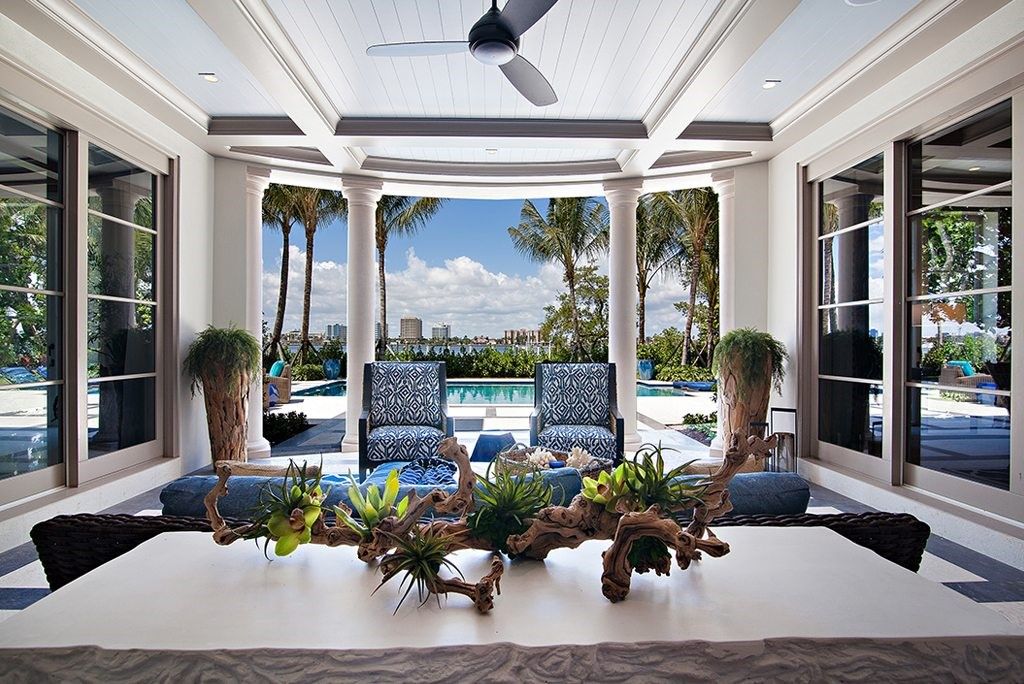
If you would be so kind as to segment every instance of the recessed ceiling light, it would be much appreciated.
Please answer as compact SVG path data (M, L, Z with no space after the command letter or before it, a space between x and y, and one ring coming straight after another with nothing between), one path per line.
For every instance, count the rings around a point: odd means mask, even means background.
M199 72L198 75L207 81L211 83L215 83L219 82L219 78L215 73L211 72Z
M765 79L762 85L762 89L773 89L783 82L779 79Z
M861 7L870 5L875 4L881 0L845 0L845 2L848 6L855 7Z
M486 153L490 155L494 155L499 151L495 148L486 148Z
M971 172L975 172L981 170L982 167L980 166L974 166L967 169Z

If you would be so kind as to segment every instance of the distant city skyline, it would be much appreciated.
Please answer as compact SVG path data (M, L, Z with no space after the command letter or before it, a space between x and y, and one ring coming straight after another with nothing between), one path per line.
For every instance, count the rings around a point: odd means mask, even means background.
M506 230L519 222L522 200L449 200L423 230L410 237L394 236L387 251L388 337L396 336L402 316L417 316L429 326L443 322L450 325L452 338L484 336L501 340L508 329L538 329L544 318L544 306L553 305L565 288L558 265L532 263L514 250ZM346 323L347 225L343 220L322 225L316 233L313 289L311 298L310 331L324 331L327 324ZM678 278L655 282L648 296L648 335L670 326L683 327L683 317L672 305L688 296ZM292 229L290 239L289 284L284 330L298 329L301 322L305 259L305 240L301 225ZM275 316L279 292L282 238L279 232L263 230L263 317L272 324ZM604 254L595 261L600 273L607 273L607 259ZM538 210L546 211L547 199L536 199Z

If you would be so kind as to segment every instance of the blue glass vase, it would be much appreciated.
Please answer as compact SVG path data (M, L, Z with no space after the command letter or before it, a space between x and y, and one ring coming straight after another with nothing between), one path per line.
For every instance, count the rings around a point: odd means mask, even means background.
M329 359L323 362L324 377L328 380L336 380L339 378L341 370L341 363L339 359Z

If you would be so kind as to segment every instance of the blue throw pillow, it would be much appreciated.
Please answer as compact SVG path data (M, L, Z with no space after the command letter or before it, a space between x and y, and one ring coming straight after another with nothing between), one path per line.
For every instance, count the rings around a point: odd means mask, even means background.
M285 367L285 362L282 360L278 360L272 365L268 374L272 377L281 377Z
M952 360L947 362L947 365L959 367L965 377L973 376L976 372L971 363L965 360Z
M482 433L479 435L470 460L474 462L487 462L492 461L497 454L503 451L515 446L515 440L511 432L504 433Z

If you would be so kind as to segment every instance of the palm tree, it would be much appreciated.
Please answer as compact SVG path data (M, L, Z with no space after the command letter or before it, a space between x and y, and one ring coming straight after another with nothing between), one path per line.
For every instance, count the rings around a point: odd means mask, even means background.
M646 317L646 297L654 278L664 271L680 270L684 252L681 242L682 229L684 225L682 207L675 193L659 192L643 196L637 206L637 248L638 336L641 342L646 339L645 321Z
M391 236L410 235L420 230L441 207L445 200L438 198L421 198L384 195L377 203L375 236L378 259L378 276L379 284L381 335L378 345L378 357L382 358L387 346L387 306L385 260L387 244Z
M689 292L687 321L685 327L681 363L685 365L689 364L691 348L691 338L697 295L701 280L703 259L710 232L717 227L718 198L711 188L696 188L676 192L685 224L685 232L683 236L683 244L688 253L688 276Z
M314 237L319 225L347 215L347 204L341 192L310 188L295 188L295 214L304 226L306 245L305 276L300 346L296 359L297 366L305 363L310 346L309 337L309 323L313 268Z
M280 349L288 286L290 247L290 231L298 219L296 211L296 203L297 191L296 187L271 184L263 196L263 223L273 230L279 230L282 235L282 253L280 275L279 297L271 341L266 348L270 354L278 354Z
M582 358L585 352L581 335L577 294L577 268L581 258L592 255L607 247L609 226L607 207L593 198L554 198L549 200L546 213L542 215L531 200L524 200L519 225L508 228L508 232L517 251L534 261L541 262L555 261L561 265L563 270L563 279L568 288L571 307L573 336L572 351L574 359Z

